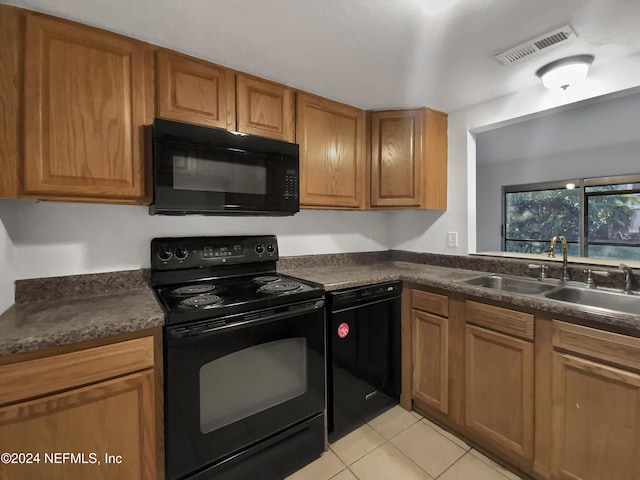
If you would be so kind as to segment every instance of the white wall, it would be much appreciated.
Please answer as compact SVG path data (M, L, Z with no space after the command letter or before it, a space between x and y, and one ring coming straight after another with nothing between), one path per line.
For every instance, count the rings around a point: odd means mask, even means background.
M541 85L466 109L449 114L448 144L449 152L448 210L440 215L429 212L403 212L396 215L390 222L389 242L392 247L416 251L463 254L476 251L476 189L475 140L474 133L514 122L580 101L640 86L640 55L628 59L601 65L595 64L586 81L565 91L549 91ZM446 234L451 231L457 231L459 235L459 249L450 249L446 244ZM509 75L509 70L505 68L505 75Z
M13 246L8 234L1 219L0 220L0 314L13 304L14 296L14 282L16 278L13 269Z
M477 229L477 251L501 251L500 231L502 218L502 201L501 188L505 185L510 185L580 178L640 173L640 164L638 157L640 142L570 152L518 161L511 161L477 166L477 200L476 207Z
M273 234L278 235L281 256L385 250L389 249L386 231L386 212L303 211L291 217L257 217L149 216L147 207L27 201L29 200L0 200L0 216L12 243L12 264L17 279L101 272L149 267L149 247L151 238L163 236Z

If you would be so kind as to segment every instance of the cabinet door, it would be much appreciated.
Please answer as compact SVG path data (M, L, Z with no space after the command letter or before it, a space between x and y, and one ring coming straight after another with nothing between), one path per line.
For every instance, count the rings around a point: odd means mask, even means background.
M18 171L21 134L21 101L20 94L22 50L22 31L21 26L22 18L21 11L16 8L0 4L0 139L0 197L17 198L19 191L19 178Z
M553 352L553 386L552 467L554 478L576 480L600 480L604 479L633 480L640 478L640 375L565 354Z
M412 393L415 398L429 405L446 414L448 409L448 319L413 309L412 313L413 363L413 372Z
M235 130L235 89L233 73L229 70L211 63L178 54L160 51L157 54L157 104L158 116L163 118L228 129Z
M288 87L253 77L238 74L236 78L237 92L237 131L245 133L259 135L289 142L295 142L295 131L294 120L295 116L293 91Z
M424 108L423 147L423 180L421 186L423 191L422 208L438 210L446 210L447 206L448 162L448 117L445 113L427 108Z
M92 28L29 14L26 20L25 65L24 74L25 112L23 190L24 196L48 199L63 199L128 203L143 203L145 194L144 124L152 122L153 58L147 47L142 43Z
M90 478L97 480L153 480L157 478L156 463L154 384L153 370L147 370L89 386L5 407L0 410L0 451L40 453L39 463L11 464L0 463L0 478L20 479L81 480ZM75 454L75 459L61 457L64 452ZM52 457L56 452L60 456Z
M372 112L372 133L371 197L371 205L375 207L420 207L422 195L421 184L422 150L422 127L423 109L416 110Z
M471 325L466 325L465 359L466 363L465 378L465 425L479 437L486 441L488 446L520 459L531 460L533 453L533 389L534 381L533 358L533 343Z
M312 95L297 94L297 112L296 137L300 147L300 206L335 208L363 208L365 199L364 192L366 177L364 160L366 145L365 128L366 120L364 111Z

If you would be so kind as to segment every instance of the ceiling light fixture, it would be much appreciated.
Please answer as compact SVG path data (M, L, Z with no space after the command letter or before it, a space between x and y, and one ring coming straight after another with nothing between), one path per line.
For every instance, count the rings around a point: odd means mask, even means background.
M541 80L545 87L552 90L561 89L565 90L571 85L585 79L590 66L594 60L594 55L577 55L560 59L550 63L540 68L535 74L542 79Z

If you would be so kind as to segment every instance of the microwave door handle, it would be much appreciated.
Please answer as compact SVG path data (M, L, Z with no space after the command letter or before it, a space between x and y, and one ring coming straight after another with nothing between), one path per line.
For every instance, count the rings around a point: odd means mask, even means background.
M224 204L223 207L228 208L242 208L242 205L232 204Z

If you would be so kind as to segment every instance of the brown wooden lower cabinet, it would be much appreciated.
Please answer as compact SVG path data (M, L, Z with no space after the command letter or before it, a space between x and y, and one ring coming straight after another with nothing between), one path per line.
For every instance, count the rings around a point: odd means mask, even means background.
M465 379L465 424L469 431L487 441L489 446L501 451L512 457L529 461L533 458L533 423L534 419L533 388L534 382L533 371L533 343L472 325L467 325L465 351L466 362Z
M552 429L552 474L554 479L581 480L600 480L604 479L633 480L640 478L640 375L617 368L563 353L553 352L553 406Z
M0 452L8 452L16 461L0 463L0 479L23 480L39 479L64 480L96 479L101 480L155 480L164 476L158 465L157 422L157 372L154 368L154 338L150 336L58 355L0 366L0 376L14 377L13 385L0 381L4 402L0 402ZM122 357L132 359L128 372L123 366ZM20 390L14 388L16 382L24 387L22 398L18 397ZM92 362L94 357L100 358L99 362ZM63 374L69 371L69 379Z
M414 309L412 317L413 352L413 371L412 396L447 415L448 412L448 318L437 316Z
M495 455L499 459L539 479L566 480L640 480L640 338L579 325L579 319L556 320L543 312L521 311L510 305L487 302L451 292L446 303L446 292L423 291L412 284L403 307L403 324L411 324L411 342L403 342L403 348L411 348L411 360L411 387L413 407L464 436L475 446ZM458 408L463 413L452 415Z
M640 478L640 372L640 339L562 321L552 320L552 415L550 439L551 443L551 476L555 479L588 480L607 478L624 480Z

